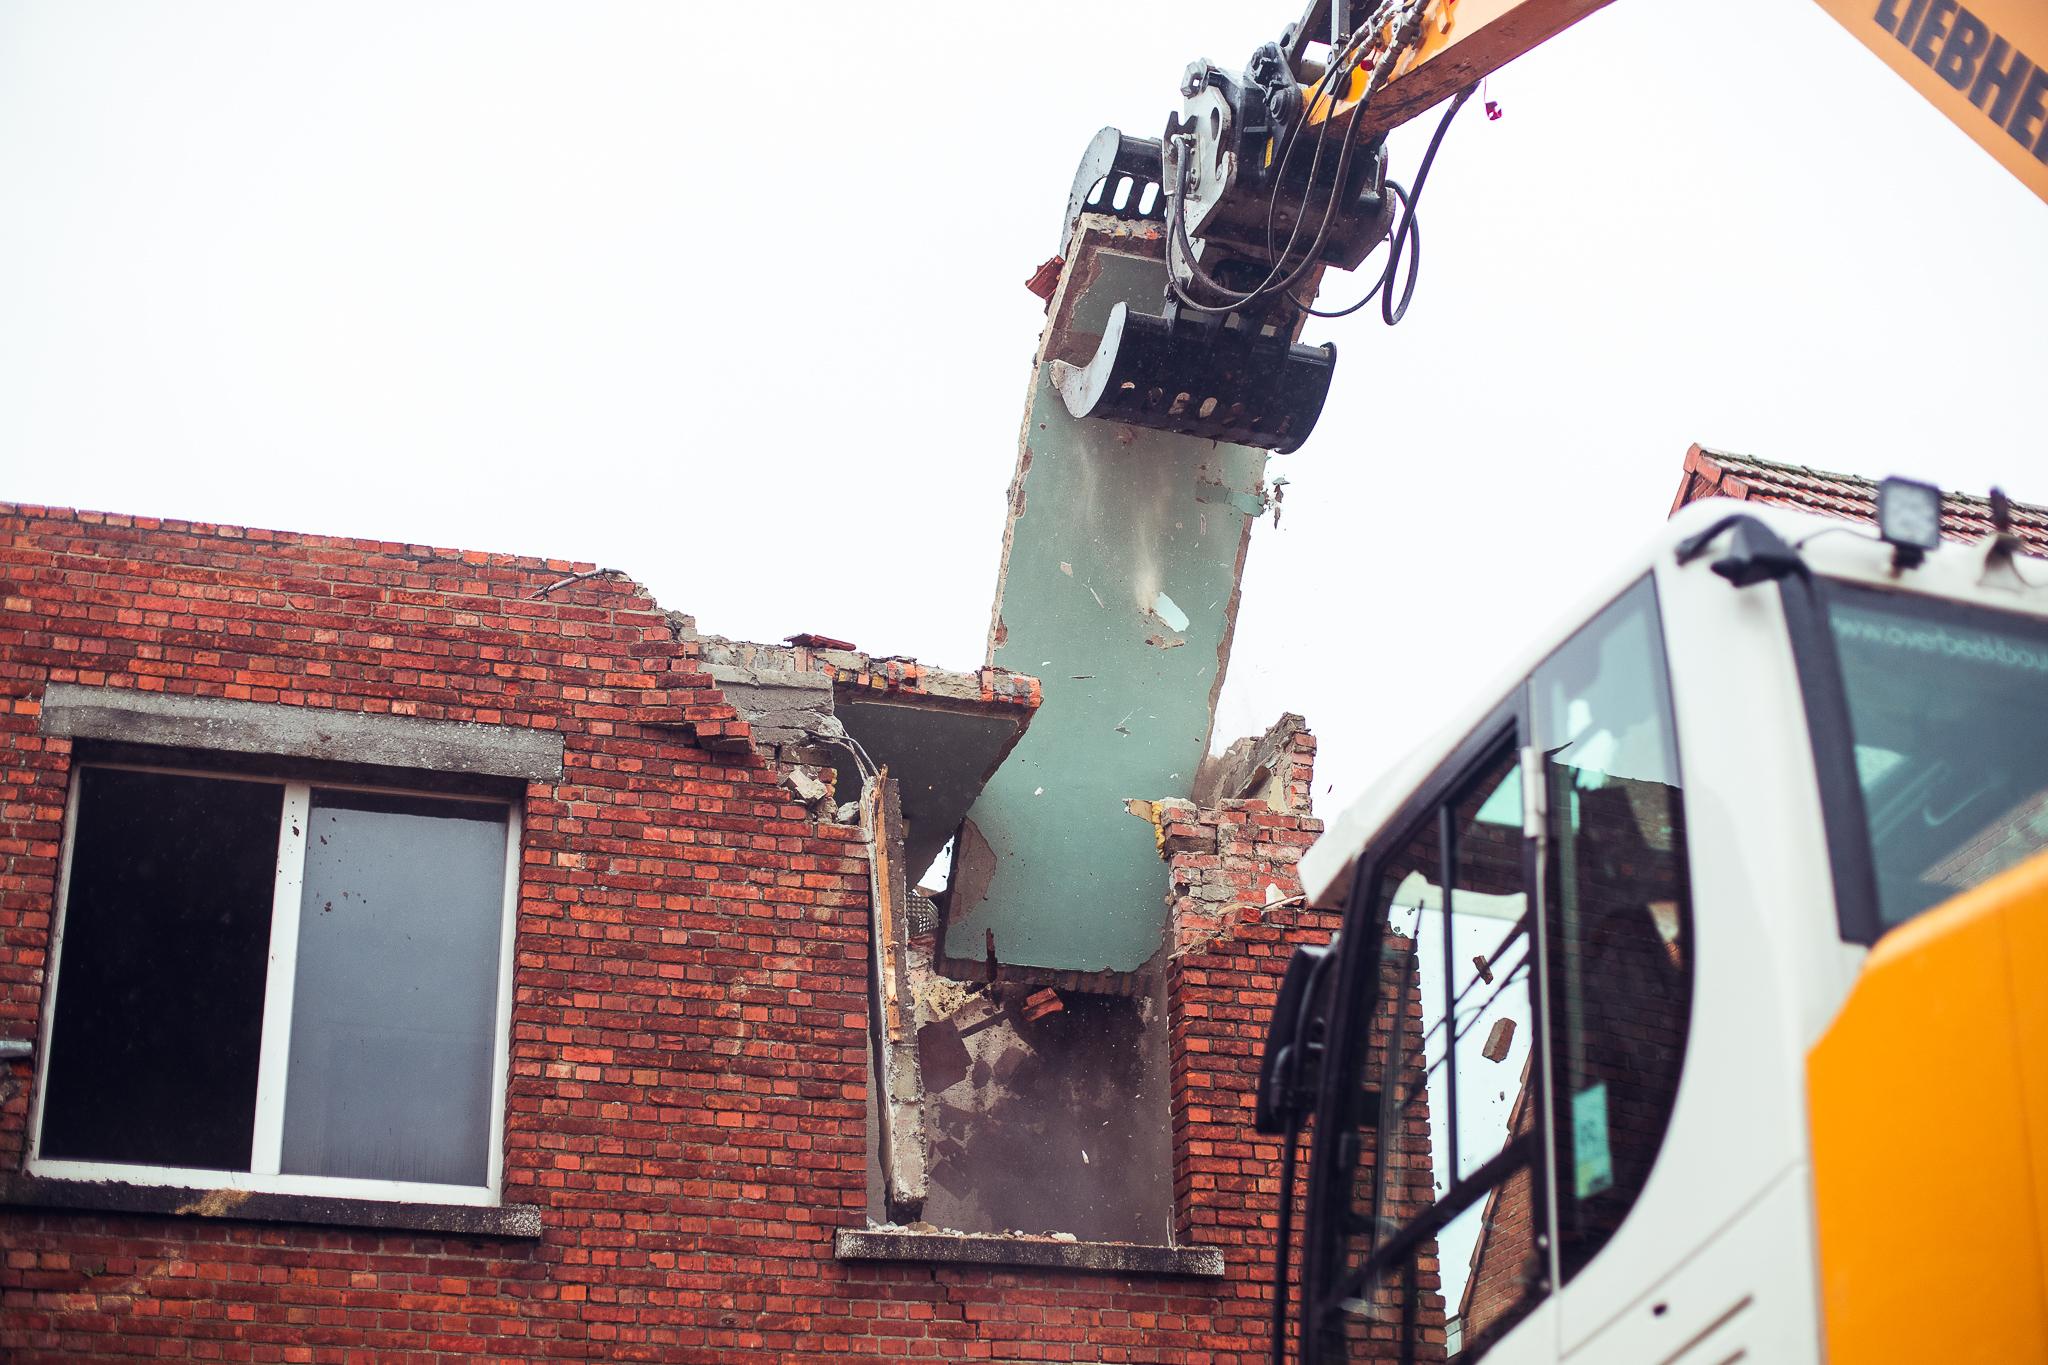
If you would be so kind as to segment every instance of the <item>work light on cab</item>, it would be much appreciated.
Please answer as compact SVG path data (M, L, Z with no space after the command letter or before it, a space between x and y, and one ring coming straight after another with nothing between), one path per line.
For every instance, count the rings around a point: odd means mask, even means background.
M1880 537L1895 548L1894 566L1901 569L1916 567L1928 552L1940 544L1942 495L1939 488L1930 484L1894 476L1880 482L1877 494L1877 511Z

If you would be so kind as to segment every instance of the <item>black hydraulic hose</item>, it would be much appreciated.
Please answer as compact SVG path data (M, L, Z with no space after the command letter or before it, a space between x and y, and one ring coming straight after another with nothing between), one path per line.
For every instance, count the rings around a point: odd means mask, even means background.
M1475 82L1457 93L1435 131L1419 166L1408 209L1391 247L1387 270L1387 281L1393 280L1401 256L1408 248L1409 240L1413 237L1416 257L1419 262L1419 236L1414 217L1436 154L1455 116L1478 88ZM1395 325L1404 317L1415 286L1415 271L1412 267L1397 307L1393 302L1391 288L1381 293L1382 315L1386 325Z
M1335 178L1308 252L1293 268L1285 264L1308 214L1299 215L1287 243L1261 282L1249 291L1232 290L1209 275L1197 260L1184 223L1188 173L1185 150L1180 159L1180 171L1175 184L1167 188L1170 198L1168 217L1174 227L1168 243L1168 287L1182 306L1192 311L1215 314L1235 312L1273 294L1286 294L1316 263L1348 171L1353 145L1352 132L1366 104L1362 99L1345 114L1345 131L1340 141ZM1171 255L1176 246L1189 269L1191 279L1230 301L1222 305L1206 304L1192 298L1172 274ZM1334 117L1320 124L1309 174L1312 185ZM1275 184L1293 148L1291 129ZM1319 97L1338 68L1333 65L1317 88Z
M1391 284L1393 261L1390 254L1390 260L1368 291L1354 302L1339 309L1320 310L1296 297L1294 301L1303 313L1319 318L1335 319L1349 316L1361 310ZM1408 298L1412 294L1419 265L1419 223L1413 230L1412 250L1409 255L1408 281L1403 296L1403 312ZM1405 223L1413 220L1412 198L1405 186L1388 178L1386 185L1402 206Z
M1291 1250L1293 1215L1293 1186L1296 1176L1297 1155L1302 1119L1298 1114L1290 1118L1283 1139L1278 1238L1275 1250L1271 1323L1271 1365L1286 1365L1286 1327L1288 1303L1288 1272Z
M1420 163L1412 191L1389 179L1387 186L1395 194L1403 209L1399 225L1391 236L1389 252L1383 271L1364 295L1341 309L1320 310L1296 297L1293 301L1304 313L1321 318L1343 318L1360 310L1378 296L1384 323L1395 326L1404 318L1415 289L1419 270L1420 236L1417 212L1424 187L1439 148L1457 112L1478 88L1474 84L1457 93L1440 121ZM1409 266L1396 304L1393 287L1405 254Z

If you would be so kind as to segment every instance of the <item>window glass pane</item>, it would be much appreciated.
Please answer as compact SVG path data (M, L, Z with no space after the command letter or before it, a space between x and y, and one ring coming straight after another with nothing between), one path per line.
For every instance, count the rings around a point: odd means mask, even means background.
M1438 1084L1439 1096L1454 1089L1457 1102L1457 1181L1469 1181L1512 1144L1535 1131L1535 1113L1528 1090L1534 1032L1530 993L1534 964L1524 867L1521 774L1510 753L1452 809L1456 875L1452 889L1450 980L1454 994L1455 1042L1451 1077ZM1493 1187L1479 1202L1464 1209L1440 1234L1441 1280L1451 1360L1474 1360L1528 1312L1543 1294L1544 1269L1536 1248L1531 1174L1527 1162L1489 1177ZM1442 1171L1449 1158L1439 1151L1435 1162Z
M1434 1202L1429 1105L1423 1051L1425 1003L1418 976L1417 935L1430 932L1440 920L1438 823L1432 814L1380 872L1371 913L1384 925L1377 980L1360 988L1375 993L1376 1007L1367 1021L1352 1126L1359 1140L1359 1156L1352 1170L1352 1232L1343 1246L1343 1270L1354 1276L1378 1244ZM1339 1305L1339 1321L1322 1326L1356 1358L1380 1359L1400 1337L1402 1304L1398 1273L1367 1283L1352 1283Z
M228 1170L249 1169L269 937L283 792L280 785L85 767L81 772L39 1149L42 1157Z
M475 1185L486 1184L508 815L503 806L315 790L307 839L282 1154L284 1172Z
M1563 1272L1567 1279L1603 1246L1636 1201L1660 1147L1681 1071L1690 1002L1689 920L1682 810L1663 651L1653 587L1645 579L1557 652L1532 678L1531 697L1536 742L1545 753L1552 828L1550 923L1555 1009L1557 1186Z
M1472 1360L1540 1301L1544 1289L1527 1145L1487 1175L1490 1189L1472 1179L1535 1128L1535 1112L1526 1091L1532 1045L1530 924L1524 868L1520 776L1513 749L1503 749L1443 808L1422 819L1381 874L1376 907L1383 926L1379 1007L1369 1026L1359 1103L1361 1159L1353 1182L1353 1208L1361 1230L1377 1229L1380 1244L1439 1201L1455 1194L1461 1208L1408 1265L1410 1300L1395 1270L1354 1285L1342 1308L1342 1337L1355 1358L1393 1358L1388 1345L1407 1331L1417 1358ZM1347 1248L1346 1264L1355 1274L1373 1251L1374 1238L1359 1235ZM1440 872L1447 840L1455 873L1446 892Z
M1520 770L1511 756L1453 810L1457 875L1452 892L1450 976L1456 1017L1455 1076L1458 1107L1458 1180L1468 1179L1506 1147L1514 1132L1511 1119L1520 1104L1533 1032L1529 992L1532 967L1522 851L1522 798ZM1447 1284L1457 1272L1446 1269Z
M1463 1211L1441 1234L1450 1361L1476 1361L1532 1309L1544 1294L1546 1269L1538 1236L1541 1221L1536 1203L1532 1164L1522 1164L1480 1202Z
M1838 650L1876 872L1880 919L1888 926L1900 923L2048 847L2048 643L2048 621L1830 582L1825 585L1832 633Z
M1382 874L1379 913L1385 926L1381 946L1380 1005L1369 1025L1361 1128L1377 1134L1370 1161L1360 1163L1353 1206L1385 1235L1430 1206L1442 1191L1432 1160L1435 1147L1428 1083L1442 1056L1442 990L1424 990L1423 972L1440 984L1435 968L1442 960L1442 922L1438 826L1433 816L1414 833L1403 852Z

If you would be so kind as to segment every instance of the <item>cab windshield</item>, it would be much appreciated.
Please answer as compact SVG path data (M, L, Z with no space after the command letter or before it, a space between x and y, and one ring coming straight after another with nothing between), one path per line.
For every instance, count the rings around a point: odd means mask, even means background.
M1830 630L1841 665L1855 763L1874 864L1879 920L1888 929L2048 848L2048 620L1967 606L1950 601L1823 581Z

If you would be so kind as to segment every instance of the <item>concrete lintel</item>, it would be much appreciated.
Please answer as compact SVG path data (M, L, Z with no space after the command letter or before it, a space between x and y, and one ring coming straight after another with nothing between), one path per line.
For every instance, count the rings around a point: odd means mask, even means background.
M15 1172L0 1174L0 1208L180 1216L221 1220L334 1226L524 1240L536 1239L543 1233L540 1207L521 1204L494 1206L449 1205L131 1184L126 1182L55 1179Z
M831 679L823 674L712 663L704 670L719 686L724 699L746 719L757 746L781 763L825 761L839 767L830 751L832 740L841 733L832 717L834 703ZM857 785L859 779L845 755L838 756L848 770L841 777Z
M1063 1241L1044 1238L867 1228L838 1230L835 1239L835 1257L842 1261L877 1261L1019 1267L1133 1275L1221 1278L1226 1273L1222 1251L1216 1247L1151 1245L1134 1243Z
M945 976L964 981L1005 983L1052 987L1057 990L1137 998L1150 992L1154 979L1143 965L1135 971L1111 970L1091 972L1035 967L1030 965L999 962L992 971L985 959L940 956L935 964Z
M563 771L563 739L557 734L529 729L216 698L141 692L133 689L51 683L42 698L40 729L45 735L324 760L429 771L466 773L538 781L558 781Z
M769 666L752 667L734 664L713 663L705 666L705 672L723 687L736 686L751 686L794 689L829 694L834 686L831 676L825 673Z
M862 651L741 641L710 635L697 637L702 662L713 678L725 685L816 688L833 685L842 701L856 697L879 698L941 709L952 707L988 714L1028 713L1039 704L1039 690L1035 677L988 667L972 672L946 671L903 656L872 656Z

